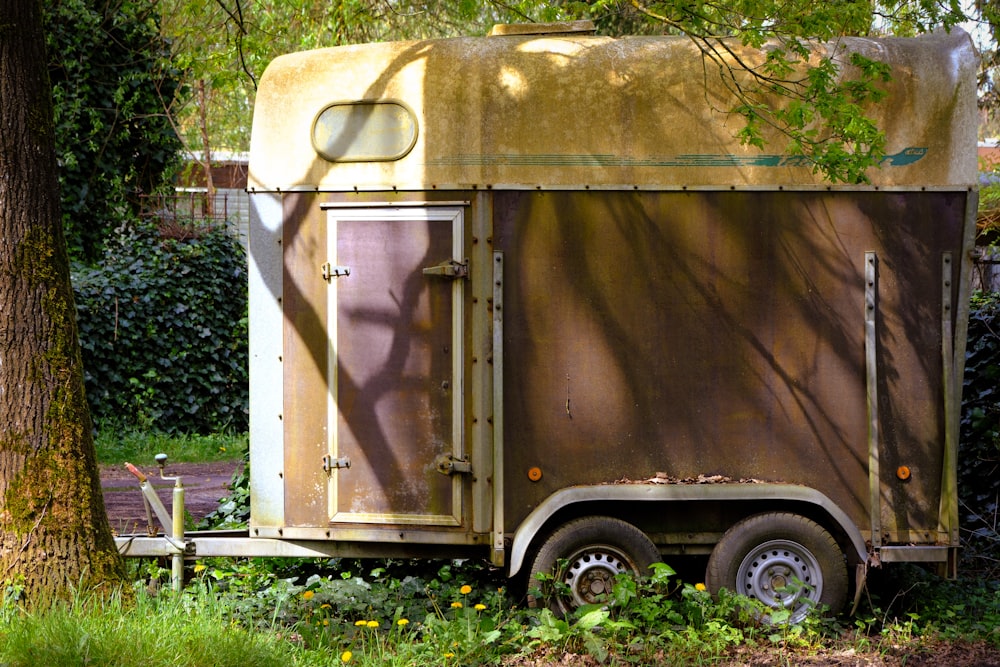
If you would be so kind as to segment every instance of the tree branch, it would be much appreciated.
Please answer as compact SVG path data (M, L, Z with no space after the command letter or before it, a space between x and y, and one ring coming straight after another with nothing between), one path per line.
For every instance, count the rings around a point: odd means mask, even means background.
M231 10L225 5L224 0L216 0L216 4L222 9L235 24L237 28L236 43L240 65L245 74L250 78L253 87L256 92L257 88L257 81L247 65L243 45L243 37L248 34L244 21L241 0L234 0L235 12Z

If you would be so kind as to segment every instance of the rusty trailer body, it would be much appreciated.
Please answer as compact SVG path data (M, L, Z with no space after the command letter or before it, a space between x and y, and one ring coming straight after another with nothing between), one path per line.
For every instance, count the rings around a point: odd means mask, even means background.
M650 554L710 553L709 585L734 587L736 574L754 581L745 591L763 598L777 583L744 562L760 545L788 547L807 565L781 562L783 580L797 577L828 591L815 599L842 605L848 568L892 560L953 563L958 540L955 457L977 177L975 51L964 33L884 40L849 38L821 48L838 58L854 51L892 65L887 101L873 111L887 138L888 158L864 186L831 185L796 157L746 147L734 140L733 100L722 75L688 39L665 37L600 38L573 24L531 30L511 26L486 37L338 47L280 57L259 84L251 147L251 541L259 552L428 555L482 554L520 576L563 556L584 573L565 575L578 604L601 590L609 572L642 568ZM763 54L730 44L745 62L758 62Z

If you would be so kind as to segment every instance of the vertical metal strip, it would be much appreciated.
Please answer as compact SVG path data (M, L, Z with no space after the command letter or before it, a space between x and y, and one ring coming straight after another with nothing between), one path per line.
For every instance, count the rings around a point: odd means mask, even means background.
M469 428L469 456L472 463L472 529L475 534L490 535L493 527L494 465L493 458L493 434L491 418L493 407L493 381L492 368L488 361L492 347L492 311L490 307L493 288L492 250L487 240L492 237L492 193L482 190L477 195L469 212L467 222L471 238L466 241L470 250L469 269L471 296L468 324L470 331L468 360L471 352L471 360L468 390L471 394L471 419L467 416L465 420Z
M877 335L876 324L878 287L877 282L877 258L875 252L865 252L865 345L867 378L866 382L867 388L869 467L871 543L874 548L881 547L881 517L880 494L878 394L877 383L878 379L877 358Z
M957 386L961 379L955 375L955 343L953 322L952 289L953 262L951 252L945 252L942 256L942 277L941 340L944 423L944 445L938 531L946 534L949 544L958 545L957 468L957 424L960 408L956 403L960 394Z
M953 335L950 342L952 363L950 377L943 372L945 382L951 384L951 401L945 400L945 451L943 456L941 486L942 490L939 508L939 529L947 532L948 543L951 548L945 574L952 577L957 577L957 549L959 545L959 528L957 486L957 451L960 434L961 391L964 377L966 347L972 285L973 260L971 254L974 250L977 231L978 203L978 191L974 188L969 188L966 197L964 229L958 256L952 258L958 265L958 284L953 293L957 294L952 310L956 317L948 319L954 322ZM941 354L948 355L943 345Z
M286 318L283 309L285 231L282 195L275 193L254 193L249 197L250 215L248 270L249 306L253 319L248 335L250 375L253 379L249 392L250 425L250 455L257 472L250 481L250 528L254 536L278 537L277 529L285 524L285 482L279 472L283 471L285 462L285 422L283 418L285 395L284 339Z
M329 281L327 296L327 378L328 390L326 395L327 403L327 444L326 453L332 461L340 457L339 429L338 372L339 365L338 352L338 280ZM339 226L335 211L327 211L327 257L334 266L339 264L338 249L338 236ZM339 484L340 470L330 468L327 490L327 515L331 520L339 513Z
M493 504L492 562L500 567L504 561L504 464L503 367L503 301L504 257L502 252L493 252L493 342L492 357L493 379L493 477L494 485Z
M466 280L452 280L452 320L451 324L452 340L452 385L453 389L452 416L452 456L459 460L467 460L468 454L466 442L464 405L466 394L465 361L466 357L465 344L465 302ZM465 255L465 240L464 236L465 224L464 209L456 208L451 221L452 249L452 260L458 263L467 262ZM452 475L452 515L458 524L462 524L467 511L464 502L464 489L466 482L465 475Z

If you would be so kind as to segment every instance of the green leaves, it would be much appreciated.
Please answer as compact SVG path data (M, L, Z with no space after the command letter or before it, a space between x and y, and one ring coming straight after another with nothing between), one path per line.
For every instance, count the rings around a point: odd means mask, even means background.
M247 426L247 308L245 252L239 242L223 230L209 231L188 240L161 239L155 230L123 230L97 267L73 272L88 399L95 419L172 432L244 431Z
M884 159L885 137L873 119L874 106L883 100L890 67L855 53L844 56L836 41L844 35L912 35L960 23L967 18L959 2L896 1L815 3L811 0L729 0L723 4L695 0L624 0L616 2L603 1L586 4L562 3L560 18L592 18L604 34L664 33L686 35L700 48L706 60L706 72L719 70L726 88L738 99L729 111L744 121L734 135L743 145L794 155L832 182L867 183L869 170ZM762 61L752 61L736 51L736 41L743 46L763 50Z
M885 92L882 87L890 78L890 66L852 52L845 60L833 56L817 58L815 52L803 51L801 42L793 40L788 47L769 50L758 73L739 74L728 64L733 89L740 102L731 110L744 118L744 126L735 134L741 143L764 149L768 138L783 136L787 142L786 152L802 157L829 180L856 183L868 181L866 171L884 158L885 136L867 112L870 107L884 98Z
M979 294L974 297L970 317L963 391L963 407L960 425L959 456L959 495L962 511L961 520L966 549L964 554L967 559L980 560L992 568L1000 548L1000 535L997 531L995 518L999 510L1000 478L996 473L1000 466L1000 393L997 382L1000 377L1000 293Z
M53 92L64 227L71 256L87 261L97 260L103 240L127 219L140 213L141 197L159 189L179 150L179 143L165 112L177 89L177 72L166 59L166 46L159 34L155 0L122 0L102 4L87 0L52 0L44 4L46 39Z

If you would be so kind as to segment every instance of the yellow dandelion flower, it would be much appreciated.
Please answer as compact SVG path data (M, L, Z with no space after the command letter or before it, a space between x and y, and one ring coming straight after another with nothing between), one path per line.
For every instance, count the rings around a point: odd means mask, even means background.
M460 601L456 601L451 603L451 607L453 608L460 609L464 606L463 605Z
M463 585L460 589L460 593L463 595L467 595L472 592L472 587L469 585Z
M314 596L314 592L310 590L306 590L302 595L302 599L307 601L312 599Z
M203 564L199 563L195 565L193 569L194 573L199 573L203 571L208 567Z
M700 591L704 591L707 590L705 584L701 583L697 583L695 586L696 590Z
M449 659L454 657L455 654L451 652L448 652L444 654L444 657Z
M482 611L486 609L487 607L483 604L479 603L481 604L475 604L474 609L478 611Z
M342 663L348 663L352 659L353 655L351 651L344 651L340 657Z
M322 625L325 626L329 626L329 621L328 619L324 619L322 622Z
M366 623L366 627L374 629L379 627L379 622L376 620L371 620Z
M401 618L397 620L397 625L401 627L406 625L409 623L408 619L402 618Z
M354 623L355 626L362 627L367 625L368 621L366 620L359 620Z

